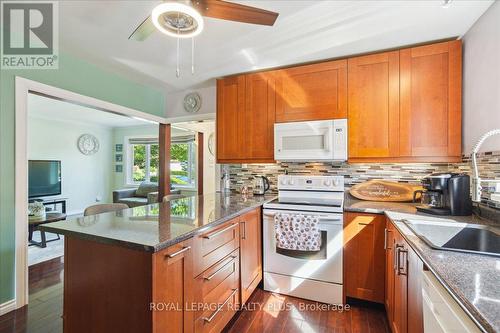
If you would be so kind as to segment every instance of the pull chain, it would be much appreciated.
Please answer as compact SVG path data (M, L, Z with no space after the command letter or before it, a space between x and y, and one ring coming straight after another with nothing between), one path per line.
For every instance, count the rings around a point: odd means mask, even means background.
M192 50L191 59L192 63L191 68L191 73L193 76L195 71L194 62L194 37L192 37Z
M179 78L180 76L179 59L179 52L180 42L180 38L177 38L177 58L176 73L176 77Z
M180 67L179 63L180 59L180 39L179 34L180 36L180 29L178 25L177 30L177 36L178 34L177 43L177 56L176 73L176 77L179 78L180 76ZM179 14L178 12L178 22L179 20L180 12Z

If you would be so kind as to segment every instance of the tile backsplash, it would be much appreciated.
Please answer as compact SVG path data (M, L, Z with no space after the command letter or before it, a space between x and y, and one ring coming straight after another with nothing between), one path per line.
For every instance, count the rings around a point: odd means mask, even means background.
M427 163L405 164L401 163L387 164L354 164L302 163L250 164L229 164L231 183L231 190L239 191L242 185L246 185L251 189L254 176L261 175L269 178L272 192L277 192L277 176L284 173L301 175L305 174L316 175L344 175L347 187L371 179L383 179L409 183L419 183L424 176L434 172L456 172L471 173L470 156L464 156L462 163ZM500 151L483 153L478 156L478 163L481 179L500 179ZM483 193L484 203L491 207L500 208L500 203L491 201L489 193Z

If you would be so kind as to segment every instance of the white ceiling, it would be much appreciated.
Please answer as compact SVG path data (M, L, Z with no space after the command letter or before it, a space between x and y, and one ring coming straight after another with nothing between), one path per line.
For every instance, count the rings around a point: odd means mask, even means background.
M95 109L68 102L45 97L33 94L29 94L28 99L28 108L29 116L37 118L70 122L84 123L108 127L122 127L152 125L149 122Z
M144 42L128 40L128 36L160 1L60 1L60 41L62 49L140 81L163 88L170 92L202 85L211 79L225 75L304 62L356 54L453 37L462 36L494 1L470 1L454 0L448 8L442 8L442 0L422 1L260 1L235 1L280 13L275 25L269 27L205 18L205 30L195 39L195 75L190 74L190 40L181 40L181 78L175 78L176 40L157 31Z

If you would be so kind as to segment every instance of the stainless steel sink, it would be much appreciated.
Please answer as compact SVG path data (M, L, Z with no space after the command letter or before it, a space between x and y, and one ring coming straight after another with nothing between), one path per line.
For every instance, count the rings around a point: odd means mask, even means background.
M496 256L500 256L500 229L487 226L454 222L442 222L419 220L402 220L414 233L431 247L436 249L484 254Z

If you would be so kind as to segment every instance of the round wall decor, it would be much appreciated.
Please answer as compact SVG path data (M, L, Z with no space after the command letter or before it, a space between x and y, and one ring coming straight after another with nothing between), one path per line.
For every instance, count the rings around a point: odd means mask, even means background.
M215 156L214 152L215 142L215 137L214 133L212 133L209 135L208 142L208 149L211 155L214 156Z
M201 97L198 93L194 92L190 93L189 93L184 97L184 101L183 103L185 111L192 113L199 111L202 102Z
M78 148L82 154L87 155L91 155L96 153L99 149L99 143L98 139L94 136L90 134L82 134L78 139L77 144Z

